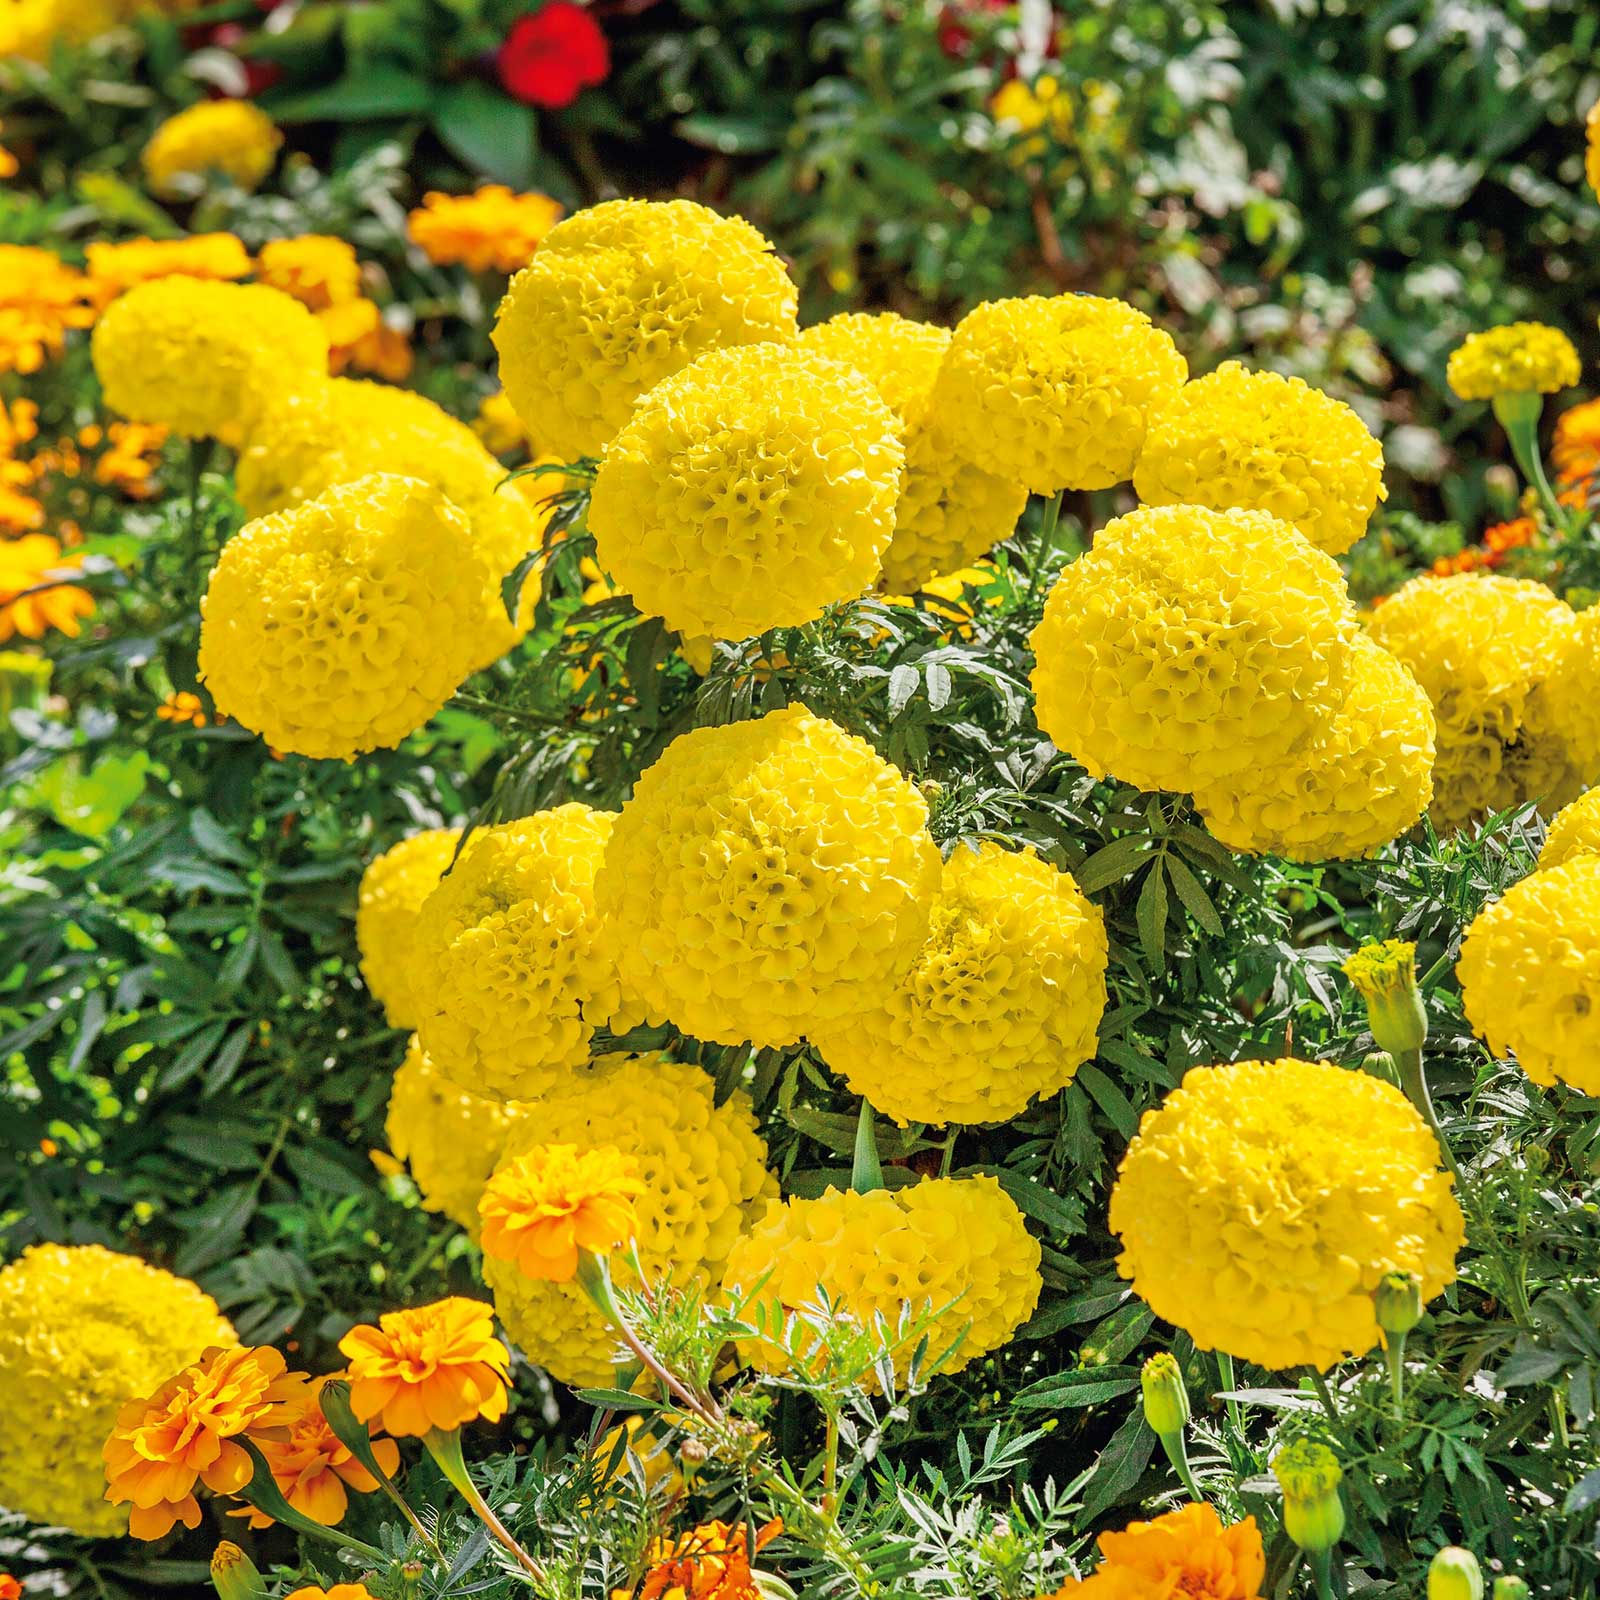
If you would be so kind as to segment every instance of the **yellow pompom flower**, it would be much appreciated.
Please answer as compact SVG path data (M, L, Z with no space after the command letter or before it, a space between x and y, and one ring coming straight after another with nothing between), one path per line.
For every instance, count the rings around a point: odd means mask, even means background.
M1467 1019L1497 1057L1512 1053L1530 1080L1548 1087L1559 1081L1590 1095L1600 1095L1600 858L1581 852L1562 864L1537 870L1480 913L1469 928L1456 969Z
M347 759L374 749L395 747L443 706L472 671L487 575L471 546L465 517L435 489L414 479L374 474L342 485L290 510L254 520L224 546L203 599L198 666L218 708L280 750L316 757Z
M1149 418L1174 398L1187 377L1187 366L1170 337L1141 312L1117 300L1087 295L1067 294L985 302L959 323L934 389L931 406L961 456L1038 494L1111 487L1130 478L1144 442Z
M926 414L936 376L951 339L949 330L889 313L850 312L841 314L802 331L795 342L798 349L853 368L872 384L903 427Z
M135 422L161 424L189 437L247 434L267 402L324 381L328 356L328 337L309 309L272 288L169 276L140 284L113 302L96 325L91 341L94 363L108 407Z
M604 1057L592 1075L573 1077L512 1130L500 1163L503 1170L534 1149L558 1143L586 1152L607 1146L628 1153L643 1187L634 1202L639 1256L652 1283L710 1286L719 1280L730 1250L776 1188L747 1097L738 1090L718 1107L713 1080L699 1068L658 1059ZM616 1382L613 1362L620 1349L615 1333L579 1285L529 1278L510 1263L488 1255L483 1270L504 1325L526 1355L559 1381L580 1386ZM630 1273L619 1257L612 1257L612 1273L619 1287L629 1287Z
M718 214L691 201L614 200L589 208L557 224L545 237L531 263L514 278L502 302L493 334L504 390L531 433L562 460L597 455L626 422L636 399L708 351L736 345L789 340L795 335L796 288L768 241L744 220Z
M1562 745L1566 761L1583 786L1600 781L1600 608L1591 607L1577 614L1571 623L1555 635L1554 659L1530 697L1527 722L1536 735L1552 737Z
M1301 746L1275 763L1250 768L1200 788L1194 799L1212 834L1231 849L1307 862L1367 857L1411 828L1427 809L1433 790L1435 723L1431 702L1413 677L1393 656L1363 636L1352 644L1343 704Z
M1600 855L1600 788L1590 790L1564 807L1551 819L1545 841L1539 855L1537 864L1540 870L1562 865L1582 855Z
M1461 1213L1433 1134L1397 1087L1326 1063L1286 1059L1192 1069L1158 1109L1146 1112L1120 1166L1110 1203L1109 1224L1123 1246L1117 1268L1157 1315L1188 1332L1201 1350L1218 1350L1275 1370L1308 1363L1320 1370L1374 1348L1380 1336L1371 1294L1387 1272L1415 1272L1427 1300L1455 1279L1455 1257L1465 1238Z
M575 802L472 834L455 866L426 900L418 916L414 966L419 1040L441 1072L473 1093L505 1101L543 1096L588 1062L593 1029L617 1020L622 1007L615 956L595 908L595 879L615 817Z
M853 598L875 582L891 534L904 457L895 418L866 379L838 363L774 343L710 352L640 399L630 420L606 447L588 510L599 564L646 614L658 615L680 633L736 640L815 619L830 603Z
M945 864L926 942L906 975L833 1028L813 1030L811 1038L829 1065L878 1110L902 1123L993 1122L1016 1116L1035 1098L1057 1093L1095 1053L1096 1033L1106 1002L1107 943L1102 915L1079 891L1071 876L1040 859L1031 848L1013 852L987 840L974 849L959 845Z
M415 1028L419 1007L415 997L414 965L417 913L454 858L461 835L460 828L426 830L399 842L370 863L360 881L355 930L362 975L372 996L383 1006L390 1027Z
M1570 339L1557 329L1535 322L1517 322L1469 335L1449 358L1446 377L1450 387L1462 400L1491 400L1508 395L1553 393L1578 383L1581 370L1579 357Z
M1586 137L1585 170L1588 184L1600 199L1600 99L1589 108L1586 119Z
M185 180L199 180L213 172L220 173L245 190L254 190L271 170L284 139L273 120L251 102L233 99L202 100L164 120L142 150L141 164L154 192L169 199L186 193Z
M1032 642L1038 660L1032 675L1039 725L1052 740L1097 777L1107 773L1145 789L1193 790L1282 759L1319 730L1343 703L1350 642L1357 636L1354 615L1339 566L1290 527L1264 512L1219 512L1197 507L1143 508L1106 524L1091 551L1070 564L1055 584Z
M930 1359L951 1352L939 1370L948 1374L1005 1345L1032 1313L1041 1291L1039 1244L1027 1230L1021 1213L991 1176L929 1179L909 1187L860 1193L830 1189L817 1199L792 1198L771 1203L763 1219L741 1240L729 1259L723 1283L730 1294L749 1298L749 1316L777 1301L786 1311L817 1306L822 1291L836 1310L867 1326L880 1314L894 1330L908 1306L922 1329L894 1354L902 1372L922 1337L927 1339ZM757 1338L740 1349L746 1360L763 1369L781 1369L788 1358L771 1338Z
M925 937L940 873L939 854L927 832L927 807L919 791L861 740L796 705L752 721L697 729L679 737L639 780L613 831L596 887L597 905L610 926L626 989L688 1033L711 1042L780 1045L853 1018L910 968Z
M1361 538L1378 502L1384 498L1382 448L1354 409L1297 378L1246 370L1239 362L1229 362L1185 387L1152 419L1133 477L1135 492L1148 505L1191 504L1217 509L1263 510L1294 526L1318 548L1336 556Z
M635 1236L639 1223L633 1202L644 1190L633 1158L610 1145L540 1144L498 1164L480 1199L481 1243L485 1256L507 1262L525 1277L559 1284L577 1277L581 1253L607 1254Z
M0 1503L38 1524L63 1526L89 1538L119 1534L127 1528L127 1511L106 1504L102 1447L125 1400L151 1391L172 1372L198 1359L207 1347L235 1345L237 1337L211 1297L186 1280L98 1245L44 1245L32 1246L0 1270Z

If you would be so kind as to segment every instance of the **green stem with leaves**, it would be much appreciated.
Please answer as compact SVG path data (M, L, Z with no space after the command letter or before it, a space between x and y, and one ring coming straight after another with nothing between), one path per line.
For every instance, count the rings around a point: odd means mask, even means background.
M459 1432L433 1429L423 1436L423 1445L446 1478L468 1504L492 1536L534 1581L543 1586L547 1595L554 1596L555 1591L543 1566L522 1547L500 1520L471 1479L462 1455Z

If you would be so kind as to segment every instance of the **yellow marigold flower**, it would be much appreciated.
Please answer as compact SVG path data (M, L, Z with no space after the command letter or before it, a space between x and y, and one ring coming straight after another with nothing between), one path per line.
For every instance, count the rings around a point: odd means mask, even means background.
M1435 718L1427 695L1396 658L1363 636L1351 644L1343 704L1289 754L1278 761L1244 770L1197 789L1196 804L1214 836L1234 850L1308 862L1369 856L1413 826L1428 808L1433 792Z
M1448 359L1447 380L1452 390L1463 400L1491 400L1500 396L1532 393L1549 394L1578 383L1581 371L1579 357L1568 336L1556 329L1536 322L1517 322L1469 335Z
M989 110L1000 130L1018 141L1012 154L1017 164L1038 158L1048 149L1049 139L1065 143L1073 132L1075 113L1071 99L1057 78L1045 75L1031 85L1017 77L1002 85L990 100Z
M81 631L81 619L94 613L94 603L89 592L66 581L65 576L81 565L82 555L63 556L59 540L44 534L27 534L19 538L0 539L0 643L18 636L38 640L52 629L74 639Z
M1350 643L1356 636L1354 614L1339 566L1288 526L1264 512L1218 512L1196 507L1144 508L1106 524L1090 552L1070 564L1054 586L1032 642L1038 660L1032 676L1038 722L1047 735L1097 777L1107 773L1145 789L1193 790L1281 760L1318 731L1343 703Z
M96 312L89 302L89 284L82 274L62 262L53 252L39 248L0 244L0 372L32 373L63 350L66 332L91 326Z
M315 312L360 298L360 268L355 249L348 241L333 236L307 235L269 241L259 251L256 268L257 281L288 294Z
M372 372L393 382L403 381L411 372L413 357L408 337L388 321L377 303L364 298L355 298L318 310L317 316L330 341L329 371L335 374L351 371Z
M473 430L491 452L500 456L531 448L531 442L527 431L503 391L497 391L484 397L472 425Z
M43 63L48 61L56 41L78 45L113 29L131 8L122 0L8 0L0 9L0 59L18 57Z
M418 1038L440 1071L470 1092L505 1101L545 1095L587 1062L594 1029L620 1020L624 1006L614 946L596 908L595 880L616 816L574 802L472 834L455 867L429 896L418 913L412 991L419 1003Z
M1600 473L1600 398L1580 403L1565 410L1556 421L1551 453L1552 462L1563 486L1581 484Z
M1538 868L1543 869L1559 866L1586 854L1600 855L1600 787L1590 790L1563 808L1551 819L1545 841L1538 858Z
M195 190L195 181L218 172L245 190L254 190L272 169L284 138L272 119L251 102L232 99L201 101L165 119L146 144L140 162L154 192L166 198L180 197Z
M1560 741L1566 760L1584 786L1600 780L1600 610L1592 607L1578 614L1569 626L1557 632L1552 664L1529 698L1527 724L1536 733ZM1573 797L1568 793L1555 796L1558 804Z
M275 1349L260 1347L239 1349L211 1348L144 1398L130 1399L121 1407L103 1447L108 1501L114 1504L131 1503L129 1530L133 1537L150 1541L164 1536L178 1521L191 1530L199 1525L201 1513L194 1492L198 1483L218 1494L235 1494L249 1482L255 1469L248 1454L235 1440L255 1427L271 1426L277 1406L292 1390L294 1380L285 1380L285 1360Z
M171 1372L200 1357L208 1347L234 1344L237 1336L212 1299L188 1281L98 1245L63 1246L33 1245L0 1270L0 1503L42 1525L61 1525L90 1538L118 1534L126 1527L126 1514L106 1504L101 1449L127 1396L149 1392Z
M852 367L872 384L902 427L926 415L936 377L951 337L949 330L889 313L846 312L802 331L794 343L800 350Z
M1148 1521L1132 1521L1120 1532L1102 1534L1097 1541L1103 1561L1088 1579L1069 1580L1051 1600L1162 1600L1179 1594L1187 1600L1261 1600L1266 1569L1263 1542L1253 1516L1225 1526L1212 1505L1201 1503L1186 1505Z
M451 1431L475 1420L498 1421L506 1411L509 1352L494 1335L493 1310L483 1302L451 1296L427 1305L384 1313L376 1326L360 1324L342 1338L338 1349L347 1357L351 1409L360 1421L377 1423L396 1437L417 1437L432 1430Z
M1586 119L1586 140L1585 171L1588 182L1598 198L1600 198L1600 99L1589 108Z
M1364 1354L1380 1341L1371 1293L1388 1271L1414 1271L1430 1300L1452 1281L1464 1226L1449 1176L1440 1171L1436 1138L1397 1088L1368 1075L1321 1063L1287 1059L1192 1069L1159 1109L1146 1113L1120 1167L1110 1204L1110 1227L1124 1246L1117 1269L1158 1315L1187 1331L1199 1346L1279 1369L1306 1363L1324 1371L1342 1358Z
M734 345L789 340L795 333L796 289L770 244L749 224L686 200L659 202L617 199L582 211L552 228L531 263L514 278L501 305L493 335L504 389L517 413L552 453L566 460L597 455L628 420L634 400L708 351Z
M488 574L472 548L465 517L435 489L415 479L375 475L341 485L291 510L254 520L227 542L210 578L203 604L198 666L218 709L265 738L275 749L316 757L347 759L374 749L395 747L443 706L472 671Z
M510 1263L527 1278L563 1283L577 1276L580 1251L605 1255L632 1237L639 1227L633 1201L644 1191L634 1160L609 1144L581 1149L572 1144L541 1144L499 1164L480 1198L481 1244L485 1255Z
M1187 378L1187 366L1170 337L1141 312L1119 301L1084 294L986 301L958 324L930 403L962 457L1039 494L1110 487L1130 478L1142 447L1149 418L1172 400Z
M464 264L474 271L512 273L529 264L543 239L560 220L564 208L551 197L535 192L517 194L504 185L488 184L469 195L455 196L435 191L425 194L422 206L408 214L408 230L413 241L436 265Z
M415 969L417 920L420 909L454 859L462 832L460 828L426 830L403 840L374 859L364 871L359 888L355 931L362 975L372 996L383 1006L388 1023L395 1028L415 1028L419 1010Z
M782 1521L777 1519L756 1530L752 1541L744 1525L712 1520L676 1537L654 1539L648 1555L649 1564L639 1594L639 1600L762 1600L763 1593L749 1567L749 1546L752 1542L757 1553L782 1532Z
M865 378L838 363L772 343L711 352L651 390L607 447L593 489L589 518L598 562L644 610L685 634L738 639L815 619L830 603L855 597L874 582L891 535L904 458L895 418Z
M1489 813L1538 798L1560 806L1582 787L1568 762L1566 745L1543 724L1535 691L1555 666L1575 614L1541 583L1489 575L1413 578L1376 610L1367 626L1372 639L1399 659L1427 694L1435 712L1436 742L1431 817L1441 832L1457 828Z
M739 1242L729 1259L723 1282L730 1293L751 1297L751 1314L775 1300L788 1310L817 1306L821 1290L835 1309L868 1326L880 1314L893 1331L908 1306L922 1329L893 1354L902 1371L923 1337L933 1358L954 1347L939 1371L954 1372L1007 1343L1032 1313L1041 1290L1039 1244L1027 1230L1021 1213L992 1177L930 1179L909 1187L860 1193L829 1188L820 1198L772 1201L764 1218ZM782 1368L787 1354L769 1339L756 1339L740 1350L758 1368Z
M1467 932L1456 969L1467 1019L1496 1055L1514 1054L1520 1068L1536 1083L1548 1087L1559 1081L1590 1095L1600 1094L1600 859L1583 851L1562 863L1533 872L1478 915Z
M974 849L959 845L944 865L941 889L933 905L928 937L909 972L840 1024L812 1030L810 1037L830 1067L874 1107L902 1123L999 1122L1019 1114L1033 1098L1056 1094L1096 1052L1096 1033L1106 1002L1107 943L1102 915L1079 891L1071 876L1040 859L1031 848L1013 852L987 840Z
M1337 556L1360 539L1378 502L1385 497L1382 449L1358 414L1347 405L1297 379L1270 372L1249 372L1238 362L1226 362L1214 372L1186 385L1152 420L1132 480L1141 501L1151 505L1193 504L1218 509L1263 510L1294 526L1318 548Z
M611 928L626 990L697 1038L724 1043L786 1044L854 1017L911 967L926 933L940 872L939 855L926 830L927 810L923 796L866 744L798 705L750 722L696 729L679 737L639 780L615 827L596 886L597 906Z
M164 721L189 724L196 728L204 728L208 722L200 696L188 691L170 693L156 710L157 719Z
M254 265L241 240L231 233L211 233L175 239L140 238L118 243L91 241L86 249L90 293L96 305L102 307L140 283L171 276L231 282L249 275Z
M699 1068L658 1058L604 1057L592 1074L573 1075L511 1129L501 1161L502 1169L529 1151L554 1143L574 1145L580 1152L606 1146L631 1154L643 1185L635 1203L637 1252L651 1281L708 1287L718 1281L731 1249L777 1187L766 1167L766 1152L747 1097L739 1090L718 1106L713 1080ZM486 1256L483 1271L506 1329L526 1355L560 1381L575 1385L614 1384L619 1347L613 1330L578 1285L527 1278L510 1263ZM612 1258L613 1278L625 1288L632 1279L622 1258Z
M328 339L312 314L291 298L265 286L222 283L172 276L141 284L116 300L100 318L92 338L93 361L109 407L136 422L162 424L187 437L218 436L230 430L247 434L268 402L322 381L327 365Z

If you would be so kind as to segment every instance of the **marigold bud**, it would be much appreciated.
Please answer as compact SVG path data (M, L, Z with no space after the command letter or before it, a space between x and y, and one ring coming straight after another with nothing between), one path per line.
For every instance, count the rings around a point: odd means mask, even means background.
M1160 1437L1181 1431L1191 1419L1191 1405L1180 1367L1174 1357L1168 1352L1158 1352L1145 1362L1141 1375L1144 1415L1151 1429Z
M1397 1063L1387 1051L1374 1051L1368 1053L1362 1060L1362 1071L1368 1075L1396 1087L1403 1087Z
M1364 999L1373 1036L1380 1049L1397 1055L1420 1050L1427 1037L1427 1020L1416 977L1414 944L1394 939L1365 945L1344 963L1342 970Z
M1492 1590L1491 1600L1528 1600L1531 1592L1527 1581L1519 1575L1503 1575L1495 1578Z
M1468 1549L1448 1545L1437 1553L1430 1564L1428 1576L1428 1600L1483 1600L1484 1591L1483 1576L1478 1560Z
M1415 1273L1395 1271L1386 1274L1374 1292L1375 1312L1379 1327L1389 1336L1409 1334L1421 1319L1423 1307L1420 1280Z
M1285 1530L1294 1545L1311 1555L1326 1552L1337 1544L1345 1528L1345 1514L1338 1488L1343 1476L1338 1460L1327 1446L1303 1438L1290 1444L1273 1459L1270 1467L1283 1492Z
M262 1576L249 1556L235 1543L224 1541L215 1548L210 1565L211 1578L220 1600L264 1600L267 1592Z

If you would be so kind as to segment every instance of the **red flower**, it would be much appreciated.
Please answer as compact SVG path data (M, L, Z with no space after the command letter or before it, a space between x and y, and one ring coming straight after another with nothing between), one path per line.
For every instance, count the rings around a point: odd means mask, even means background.
M961 20L964 15L997 13L1007 9L1013 0L955 0L955 4L944 6L939 17L938 42L943 53L951 59L963 59L970 53L974 40L973 31Z
M559 109L572 103L581 89L602 83L609 74L611 62L608 41L588 10L572 0L552 0L538 11L521 17L512 25L497 54L497 68L502 84L511 95L522 102L548 109Z

